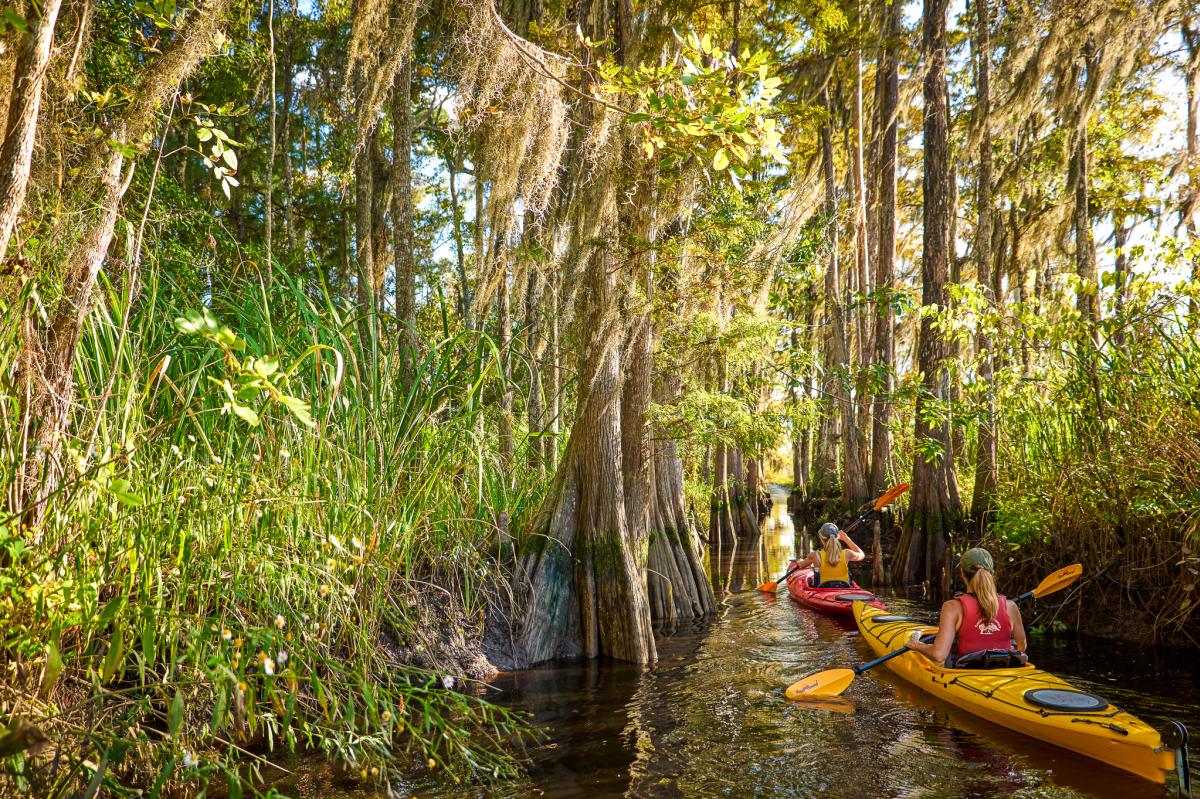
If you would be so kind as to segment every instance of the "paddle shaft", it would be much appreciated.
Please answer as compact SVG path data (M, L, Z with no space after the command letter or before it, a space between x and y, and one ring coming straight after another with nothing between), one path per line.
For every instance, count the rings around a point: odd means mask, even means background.
M906 645L904 647L873 660L855 667L852 669L856 676L860 675L866 671L890 660L911 650ZM1018 603L1033 598L1035 591L1029 591L1011 600L1015 603Z
M872 515L879 511L873 507L862 514L849 525L843 532L847 534L856 529ZM776 586L780 584L799 570L798 568L791 568L782 577L775 581Z

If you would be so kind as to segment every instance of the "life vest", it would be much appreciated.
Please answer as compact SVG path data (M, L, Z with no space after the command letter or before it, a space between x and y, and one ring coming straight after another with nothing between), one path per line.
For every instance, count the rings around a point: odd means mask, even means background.
M996 617L990 621L985 621L977 599L973 594L967 593L956 596L963 608L963 616L955 641L954 654L958 657L971 653L986 650L1008 650L1012 648L1012 623L1007 610L1007 598L1003 595L997 596L999 610Z
M850 579L848 564L848 559L844 550L837 564L830 564L826 561L824 550L818 550L819 561L819 575L822 584L833 581L840 581L850 584Z

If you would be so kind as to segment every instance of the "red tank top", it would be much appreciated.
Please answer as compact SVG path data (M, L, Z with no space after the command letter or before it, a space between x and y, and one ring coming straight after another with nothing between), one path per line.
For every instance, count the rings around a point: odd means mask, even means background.
M955 644L956 655L960 655L983 650L1007 650L1012 648L1012 623L1007 611L1007 601L1005 595L998 595L998 603L999 611L996 618L989 622L985 621L977 600L972 594L962 594L957 597L963 608L963 616Z

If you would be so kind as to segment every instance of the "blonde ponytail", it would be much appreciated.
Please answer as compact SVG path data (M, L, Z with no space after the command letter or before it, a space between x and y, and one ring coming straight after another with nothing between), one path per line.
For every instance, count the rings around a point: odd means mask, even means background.
M832 535L824 539L823 546L825 558L825 562L831 565L837 565L841 559L843 547L838 536Z
M978 604L984 621L990 622L996 618L1000 611L994 576L985 568L980 567L968 578L968 585Z

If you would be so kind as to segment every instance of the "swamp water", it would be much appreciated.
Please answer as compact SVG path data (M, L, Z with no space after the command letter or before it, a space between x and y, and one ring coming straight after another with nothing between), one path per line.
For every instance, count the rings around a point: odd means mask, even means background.
M616 662L551 663L532 670L500 675L493 683L492 700L528 712L547 737L530 748L532 762L528 777L496 785L461 786L428 780L397 786L401 796L438 797L827 797L831 799L874 799L884 797L1062 799L1081 797L1144 798L1174 796L1173 780L1165 788L975 718L900 681L881 668L857 679L845 695L854 708L805 709L784 699L784 688L805 674L869 660L870 650L849 627L793 604L784 588L773 598L752 590L764 577L781 575L793 551L794 535L783 492L776 490L772 515L764 522L761 540L737 551L712 552L711 563L726 591L718 617L705 623L660 631L657 665L647 670ZM1200 735L1200 667L1194 654L1117 647L1099 640L1060 636L1030 642L1033 662L1133 712L1159 729L1173 717ZM306 799L375 799L384 795L338 782L326 768L301 769L282 789L289 795ZM889 609L935 621L936 606L890 596ZM1200 737L1193 741L1193 772L1200 766Z

